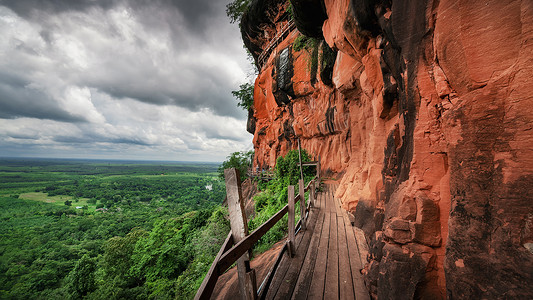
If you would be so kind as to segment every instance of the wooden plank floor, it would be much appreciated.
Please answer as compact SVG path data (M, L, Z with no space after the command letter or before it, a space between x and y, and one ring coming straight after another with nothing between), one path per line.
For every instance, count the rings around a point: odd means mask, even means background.
M340 202L333 195L337 185L323 185L323 191L318 193L315 207L311 208L307 229L298 234L295 242L296 254L292 259L285 255L278 269L275 274L271 285L265 299L348 299L365 300L370 299L360 273L367 250L366 243L359 229L352 227L350 222L344 210L340 208Z

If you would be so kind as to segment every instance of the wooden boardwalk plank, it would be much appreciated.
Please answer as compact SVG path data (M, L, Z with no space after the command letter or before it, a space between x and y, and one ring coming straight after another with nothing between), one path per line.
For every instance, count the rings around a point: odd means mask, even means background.
M317 254L312 280L308 295L308 299L323 299L324 292L324 288L326 272L326 268L328 253L328 246L330 229L331 217L330 213L324 211L324 222L322 228Z
M338 215L337 218L338 240L339 271L339 299L345 299L354 300L354 286L352 278L352 273L350 263L350 259L348 251L348 247L346 238L345 223L343 217Z
M328 200L330 204L330 211L332 212L336 212L336 209L334 204L333 201L330 201L334 198L332 197L334 188L332 184L328 184Z
M327 184L325 187L325 193L324 191L325 196L324 201L324 210L326 213L330 212L330 202L328 201L329 197L329 187Z
M334 193L338 185L334 184L323 184L321 192L317 193L316 206L312 208L309 214L309 221L307 229L296 236L295 246L296 254L292 259L285 255L274 277L265 299L332 299L369 300L370 298L363 281L360 271L366 258L368 247L363 233L352 226L347 214L341 206L339 200L334 198Z
M288 252L287 252L280 264L274 276L271 284L264 299L273 299L281 285L284 277L289 269L290 263L291 258L288 257ZM303 234L297 234L295 242L295 249L299 249L298 248L302 239ZM318 193L319 200L321 197L323 202L325 199L325 193Z
M303 235L303 236L298 248L296 247L295 256L286 263L290 264L288 271L286 272L281 284L276 293L274 297L276 299L289 299L294 291L296 283L306 256L308 251L311 239L314 234L314 230L317 219L317 215L321 212L317 210L312 209L309 216L306 230L303 230L299 233Z
M355 237L358 248L358 250L361 260L360 260L362 265L366 262L366 258L369 251L365 236L363 231L360 229L356 227L352 227Z
M329 214L331 219L330 227L330 231L326 272L324 292L324 299L338 299L339 295L339 277L338 252L337 229L337 217L335 211ZM329 198L328 201L332 202Z
M362 258L367 259L366 256L362 257L359 251L358 244L355 237L354 230L348 217L345 211L342 215L344 220L348 253L349 261L353 283L355 298L358 300L369 300L370 298L367 290L364 284L364 281L360 272L363 266L364 261L362 261ZM340 205L340 200L336 199L339 203Z
M323 211L317 211L318 218L314 229L314 233L312 237L311 241L309 245L309 249L304 260L295 288L292 299L307 299L308 292L311 285L315 263L317 258L319 244L323 225L324 221L324 215Z
M357 252L354 253L352 257L356 260L358 258L359 267L354 275L355 292L357 300L371 300L368 291L364 283L360 270L366 262L366 258L368 254L368 248L364 234L362 230L355 227L351 227L351 230L354 235L355 241L353 245L357 245Z
M325 188L324 186L324 191L319 194L321 194L320 209L323 211L325 211L325 203L326 195Z
M321 211L323 211L324 206L323 205L324 192L319 192L315 195L317 195L317 199L315 203L315 207Z
M332 201L334 204L336 213L338 217L342 217L343 213L343 211L338 200L334 199L334 197L333 192L331 196Z
M291 259L289 256L287 251L277 270L275 275L265 297L267 299L273 299L276 293L280 286L285 275L289 268ZM295 239L295 250L300 246L299 245L302 240L302 234L298 234Z

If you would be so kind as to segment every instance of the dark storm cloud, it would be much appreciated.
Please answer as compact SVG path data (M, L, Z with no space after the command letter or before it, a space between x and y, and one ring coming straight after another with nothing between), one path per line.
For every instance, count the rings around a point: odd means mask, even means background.
M49 13L59 13L67 11L78 11L97 6L105 9L113 6L118 1L108 0L95 1L93 0L3 0L0 4L8 7L22 17L27 18L37 11L43 11Z
M184 70L189 74L180 74L180 70L173 78L165 77L159 70L148 64L136 66L137 73L128 72L129 66L110 63L114 65L108 70L101 70L104 74L98 73L98 70L85 74L81 80L85 84L104 92L116 98L129 98L157 105L174 105L196 111L208 107L218 114L231 117L243 118L244 113L236 107L236 102L230 93L232 87L223 73L217 70L216 66L190 66L188 70ZM120 74L128 74L127 77ZM157 79L155 83L152 79Z
M182 26L185 25L189 30L196 33L203 32L212 22L219 9L223 8L222 1L204 0L156 0L154 1L130 1L133 8L140 12L143 16L144 20L150 20L152 24L160 22L162 17L171 24L177 25L177 17L180 16L185 20L184 24L178 24Z
M222 1L214 0L140 0L36 0L4 0L0 4L10 8L19 15L24 18L30 18L34 16L36 12L42 13L55 14L72 11L84 11L91 8L109 9L119 4L125 4L130 6L141 14L144 20L149 21L150 25L158 24L162 21L177 22L175 17L180 16L185 20L185 24L180 24L195 32L204 30L218 10L224 7Z
M61 108L56 101L47 94L35 88L30 87L31 82L25 80L17 77L12 74L7 74L0 71L0 118L9 119L20 117L29 117L41 119L47 119L66 122L85 122L85 118L78 116L74 116Z
M126 144L146 146L150 146L150 143L139 138L127 138L123 137L119 138L110 138L103 136L54 136L53 141L61 143L76 144L88 144L101 143L122 144ZM32 137L26 137L29 139Z

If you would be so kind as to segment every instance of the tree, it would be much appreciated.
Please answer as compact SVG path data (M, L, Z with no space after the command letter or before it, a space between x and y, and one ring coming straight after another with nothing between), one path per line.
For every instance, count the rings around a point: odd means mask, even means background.
M226 13L229 18L231 23L240 22L242 15L246 12L251 1L252 0L235 0L230 3L226 5Z
M128 275L133 262L131 258L136 244L139 239L148 236L148 232L140 228L134 228L124 237L115 236L109 239L104 245L103 266L106 281L111 281L118 277L127 284L138 279Z
M246 110L249 110L253 105L254 89L254 85L250 83L244 83L239 86L240 90L232 91L233 96L237 98L238 102L237 106L242 108Z
M69 274L67 278L67 286L69 291L72 298L78 299L97 289L96 288L94 271L96 270L96 265L95 261L86 254L81 257L76 264L73 270Z
M245 152L243 151L239 152L235 152L228 156L226 161L224 161L218 169L219 175L220 178L224 179L224 169L231 168L235 168L239 170L240 174L242 180L246 179L246 173L248 168L251 164L253 159L254 151L251 151Z

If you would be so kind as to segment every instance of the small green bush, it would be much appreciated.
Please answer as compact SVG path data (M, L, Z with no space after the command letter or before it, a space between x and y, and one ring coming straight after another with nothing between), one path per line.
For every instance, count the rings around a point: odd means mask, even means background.
M255 208L255 213L254 218L250 219L248 223L249 230L253 231L265 222L277 212L286 205L288 200L287 196L288 185L297 185L300 178L299 159L298 150L292 150L287 153L285 157L278 157L275 169L275 178L264 185L261 193L257 194L254 198ZM281 220L262 237L254 247L254 253L262 253L270 248L287 234L288 218L286 214ZM314 169L311 167L303 167L304 181L308 183L314 176ZM306 162L310 160L306 151L302 149L302 162ZM299 220L299 205L296 209L295 223Z

